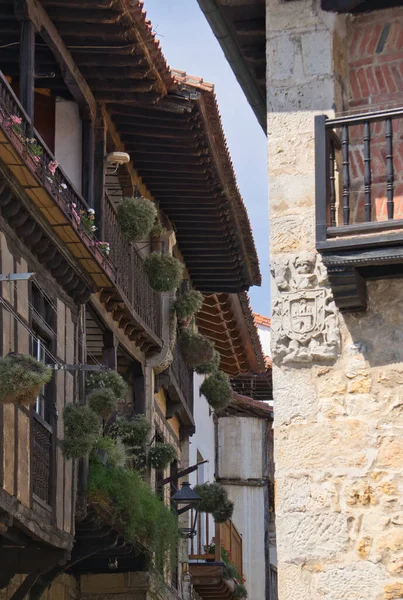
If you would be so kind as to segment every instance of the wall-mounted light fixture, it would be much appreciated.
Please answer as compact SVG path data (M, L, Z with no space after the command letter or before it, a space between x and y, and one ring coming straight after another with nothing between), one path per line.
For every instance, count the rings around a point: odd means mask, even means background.
M196 526L199 506L202 498L192 489L189 482L182 482L182 488L175 493L171 498L171 502L175 505L177 514L180 515L194 508L194 517L190 527L181 528L181 531L185 537L191 538L196 535Z
M117 172L120 165L126 164L130 162L130 155L124 152L119 152L118 151L109 153L106 157L105 162L107 168L110 167L115 169L108 174L113 174Z

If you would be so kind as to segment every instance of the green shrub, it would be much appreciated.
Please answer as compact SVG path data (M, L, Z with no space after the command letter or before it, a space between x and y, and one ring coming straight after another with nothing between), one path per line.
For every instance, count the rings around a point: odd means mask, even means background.
M236 584L233 594L234 597L237 598L244 599L242 598L247 598L248 594L247 593L246 587L242 584Z
M171 292L179 287L183 274L184 266L181 262L168 253L162 254L153 251L144 261L144 267L151 286L155 290L161 292Z
M68 404L63 411L64 429L63 452L64 456L69 459L76 459L84 457L92 450L99 435L101 424L99 416L93 410L86 406L75 404Z
M110 370L97 373L94 373L89 376L87 380L87 390L90 391L99 388L109 388L113 390L117 400L124 400L127 394L128 386L126 382L121 375L114 370Z
M194 491L201 497L201 501L199 507L200 512L212 513L216 510L223 504L228 501L228 494L225 488L220 484L216 482L211 483L206 483L194 486Z
M213 359L214 353L214 346L212 342L202 335L186 329L181 332L180 340L182 356L188 367L195 368Z
M227 580L235 579L239 578L238 571L235 565L229 562L225 564L224 569L223 577Z
M126 198L122 199L118 207L118 221L125 239L131 242L139 241L149 234L153 227L157 214L157 210L153 202L143 197L135 198Z
M124 444L129 447L140 447L145 445L150 434L151 426L145 415L138 415L131 420L123 419L119 419L110 427L109 434L114 438L119 438L122 442Z
M152 552L156 552L156 564L162 564L167 555L175 553L180 534L178 528L177 518L169 508L161 502L141 477L137 471L118 467L106 467L98 461L90 461L90 465L88 485L88 501L101 504L113 514L113 525L117 526L128 540L135 544L139 542L145 545Z
M39 362L34 358L28 355L20 354L10 354L0 359L0 402L5 403L15 403L28 405L34 402L45 384L49 382L52 377L52 371L49 366Z
M218 371L213 373L207 377L200 387L200 391L205 397L210 406L216 411L225 409L228 405L232 397L232 389L228 375L222 371Z
M150 462L153 468L158 469L164 469L170 464L177 459L177 453L175 449L172 445L160 442L156 442L154 446L150 450L149 454Z
M215 349L211 360L204 363L200 365L195 368L196 373L201 374L209 374L214 373L218 370L220 363L221 357L220 359L220 355Z
M232 518L234 507L234 502L227 499L222 505L217 508L211 513L216 523L224 523Z
M119 450L117 446L116 441L110 437L106 436L102 437L97 438L94 444L91 457L93 460L97 460L105 463L112 466L124 466L125 460L125 454ZM105 461L104 462L99 454L101 454L106 453ZM97 450L99 453L97 455Z
M116 409L117 405L117 400L116 396L114 392L111 388L98 388L91 391L88 396L88 405L94 412L105 420L109 418Z
M199 312L202 307L204 299L204 295L195 290L191 290L182 295L182 297L175 301L173 305L173 308L177 315L180 319L184 318L191 317Z

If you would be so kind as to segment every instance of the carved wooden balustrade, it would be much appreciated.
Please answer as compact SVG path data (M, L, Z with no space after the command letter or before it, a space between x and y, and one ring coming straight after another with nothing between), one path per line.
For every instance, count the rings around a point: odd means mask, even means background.
M117 285L121 288L133 308L154 334L161 338L161 319L162 313L161 294L152 289L144 269L143 262L136 249L131 243L126 241L122 233L118 220L116 209L107 193L104 200L104 227L105 237L110 245L110 258L115 267Z

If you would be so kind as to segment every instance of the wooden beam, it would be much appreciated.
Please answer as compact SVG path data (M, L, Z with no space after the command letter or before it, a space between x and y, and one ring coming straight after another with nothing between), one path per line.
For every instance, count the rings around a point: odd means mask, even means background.
M105 191L105 165L106 149L107 129L103 112L101 107L98 107L94 130L94 172L93 205L96 216L96 224L99 230L98 234L100 239L103 239L103 211Z
M321 6L322 10L326 11L341 12L350 12L366 2L368 0L322 0Z
M24 18L21 23L20 46L20 56L19 60L20 72L19 85L20 83L20 100L22 105L29 117L33 127L34 115L34 98L35 76L35 29L33 23L28 19ZM31 138L33 134L29 134Z
M82 115L91 119L95 118L96 110L96 106L94 97L87 83L75 63L73 58L56 28L50 19L47 13L38 0L14 0L16 16L21 20L28 19L32 22L36 30L41 36L52 52L60 68L65 83L70 92L80 107Z
M83 120L82 125L82 153L83 157L82 180L82 185L83 195L89 206L94 206L94 153L95 149L94 130L94 123L90 120Z

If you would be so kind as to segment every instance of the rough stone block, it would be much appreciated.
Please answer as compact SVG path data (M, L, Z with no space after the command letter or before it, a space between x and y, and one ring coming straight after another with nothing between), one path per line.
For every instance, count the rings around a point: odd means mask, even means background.
M403 461L403 440L399 437L388 437L382 441L378 454L376 464L378 468L394 468L398 469L402 467Z
M332 512L314 514L306 513L292 513L277 520L276 525L279 561L287 562L304 563L308 560L321 560L334 558L339 552L346 551L348 542L348 527L346 515L339 514Z
M280 563L278 566L278 585L281 595L281 600L315 600L317 596L312 594L311 586L312 574L302 566L298 566L293 564ZM298 598L296 598L296 590L298 590Z
M380 565L373 564L369 562L362 562L352 563L350 562L342 566L337 566L325 568L318 576L317 590L322 600L377 600L379 593L382 589L381 585L386 574L384 568Z
M273 382L276 393L276 409L274 412L275 426L286 425L293 423L312 420L316 420L317 410L317 401L314 386L311 380L311 374L306 370L295 370L291 378L288 370L283 370L273 364Z
M324 75L332 73L332 41L330 33L326 30L317 30L317 31L306 33L301 36L303 64L304 73L307 77Z
M355 420L342 420L309 425L296 424L285 427L278 427L275 433L276 459L276 466L278 476L284 469L293 471L300 470L308 471L312 469L345 469L351 467L363 468L367 463L367 449L369 445L368 428L365 423Z

